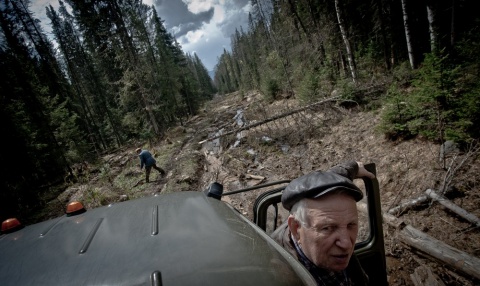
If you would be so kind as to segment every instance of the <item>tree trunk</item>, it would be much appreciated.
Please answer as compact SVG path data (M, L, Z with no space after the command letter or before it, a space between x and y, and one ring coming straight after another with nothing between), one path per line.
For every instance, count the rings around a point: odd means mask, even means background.
M388 209L388 213L392 215L399 215L400 213L405 211L411 208L419 205L423 203L428 201L428 197L425 195L405 202L389 210Z
M395 14L392 10L391 1L389 1L379 0L383 3L382 10L383 8L386 12L386 17L382 20L385 20L386 34L390 42L389 53L389 58L390 66L392 66L396 65L397 61L397 55L395 51L397 46L397 42L396 38L393 34L393 27L394 25L392 19L396 13Z
M436 53L438 49L438 31L436 23L436 10L434 6L435 5L435 1L428 1L427 4L427 14L429 25L430 42L431 50L432 53Z
M347 56L349 67L351 74L353 82L355 83L357 82L357 78L356 67L352 51L350 42L348 38L343 19L341 12L339 0L335 0L335 7L339 26L342 37L345 45Z
M220 134L213 137L208 138L197 143L199 143L200 144L226 136L232 134L237 133L241 131L246 130L277 120L306 110L317 106L323 104L330 102L339 101L339 97L332 97L300 108L289 111L285 113L279 114L268 118L259 122L256 122L252 124L246 125L240 128Z
M455 15L456 11L455 7L456 5L456 1L454 0L452 0L452 6L451 19L451 23L450 40L451 48L453 48L455 44L456 39L456 35L455 28L456 28L455 23Z
M405 33L408 52L410 63L412 69L416 69L416 64L414 55L412 39L411 32L409 24L409 20L407 10L406 1L408 0L401 0L403 14L404 26Z
M384 62L385 60L386 69L389 70L391 69L391 62L389 57L391 53L388 48L392 46L390 45L388 40L387 33L387 29L383 12L384 9L382 0L377 0L377 9L378 19L380 27L383 44Z
M431 198L444 206L460 216L473 224L477 227L480 227L480 220L478 217L453 203L444 197L438 194L433 190L429 189L427 189L425 193Z
M473 277L480 280L480 270L479 272L480 259L472 256L464 252L450 246L420 231L409 225L407 225L400 233L399 237L401 241L441 261L449 266Z
M477 279L480 279L480 272L478 268L480 264L480 259L448 245L409 225L405 225L403 221L395 218L387 213L382 213L383 221L394 227L396 229L400 229L398 237L402 242L429 255L454 269L458 270ZM368 208L366 204L362 203L358 203L357 206L359 211L366 213L368 212Z
M309 33L306 28L302 20L302 19L297 12L297 11L295 8L295 3L293 3L293 0L288 0L289 5L291 13L293 14L295 19L296 19L303 31L306 36L306 38L310 45L312 45L311 37L310 37ZM297 29L298 34L301 34L299 30Z

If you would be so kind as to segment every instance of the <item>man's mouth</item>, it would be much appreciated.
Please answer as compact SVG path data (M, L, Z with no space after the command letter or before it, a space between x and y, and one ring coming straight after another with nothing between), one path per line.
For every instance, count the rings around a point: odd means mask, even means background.
M341 254L337 255L332 255L336 262L339 263L348 263L348 261L349 255L347 254Z

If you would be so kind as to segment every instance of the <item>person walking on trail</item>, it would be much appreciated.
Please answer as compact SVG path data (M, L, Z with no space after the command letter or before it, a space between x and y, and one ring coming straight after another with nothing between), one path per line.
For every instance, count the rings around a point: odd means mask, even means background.
M165 171L161 168L156 165L156 161L148 150L142 150L141 148L137 148L136 151L140 159L140 167L142 170L145 165L146 182L148 183L150 174L152 168L156 169L161 175L165 175Z

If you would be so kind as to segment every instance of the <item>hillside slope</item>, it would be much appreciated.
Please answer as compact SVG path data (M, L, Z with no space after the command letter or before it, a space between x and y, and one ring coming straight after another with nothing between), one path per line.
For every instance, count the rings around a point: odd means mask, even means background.
M363 112L359 108L345 109L336 104L328 103L240 132L228 133L238 127L235 116L240 112L248 124L257 123L279 114L294 110L299 107L294 100L286 99L272 103L264 102L258 93L240 94L236 93L223 97L218 97L208 103L200 114L190 119L184 126L170 130L162 141L149 144L138 143L106 156L96 165L86 165L74 184L48 206L43 216L59 216L66 201L82 200L88 208L157 193L191 190L203 190L214 181L224 184L225 192L262 183L294 178L316 169L327 169L340 161L353 160L376 164L380 186L383 211L387 211L401 202L419 197L428 189L439 190L445 181L448 167L452 170L458 167L451 179L447 180L450 186L448 196L456 204L480 218L480 203L478 154L465 153L450 156L444 161L439 160L440 146L420 139L397 142L388 141L379 133L375 131L380 119L381 110ZM437 204L426 204L403 212L399 217L405 222L452 246L473 256L480 257L480 230ZM413 285L410 276L419 265L428 265L446 285L478 285L480 281L474 279L410 249L398 240L398 229L384 225L389 279L390 285ZM139 145L154 152L159 165L167 171L165 178L152 171L153 182L144 184L144 172L139 169L134 149ZM253 201L258 193L252 192L229 196L226 200L250 218ZM226 136L200 144L203 140L222 133Z

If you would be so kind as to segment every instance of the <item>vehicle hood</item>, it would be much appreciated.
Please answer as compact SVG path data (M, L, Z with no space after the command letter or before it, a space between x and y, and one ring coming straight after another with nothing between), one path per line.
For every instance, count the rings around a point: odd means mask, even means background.
M202 192L177 192L169 194L147 197L90 210L75 216L65 216L26 227L18 231L0 236L0 285L7 285L279 285L300 285L306 271L298 266L295 261L265 234L230 206L221 201L206 197Z

